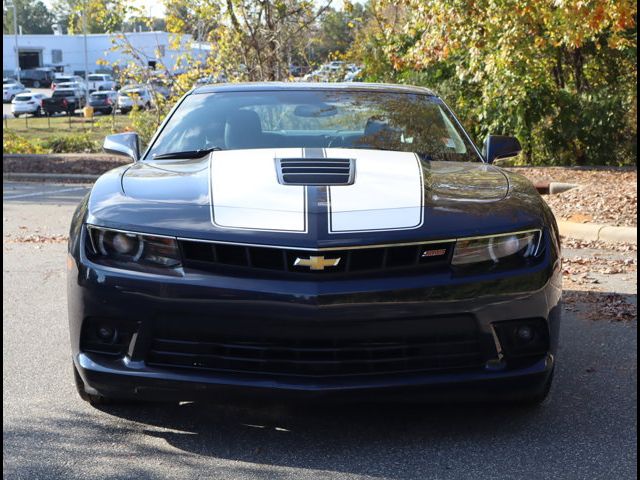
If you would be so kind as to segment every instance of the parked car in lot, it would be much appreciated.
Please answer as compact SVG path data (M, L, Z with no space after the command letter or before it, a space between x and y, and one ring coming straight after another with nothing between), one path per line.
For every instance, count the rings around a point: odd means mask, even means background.
M39 88L46 88L50 87L55 78L54 70L48 69L31 69L29 70L22 70L20 73L21 83L28 87Z
M197 87L206 85L222 83L226 83L228 80L224 73L221 73L217 75L210 75L197 79L194 86Z
M116 109L118 92L111 90L106 91L96 91L90 94L89 99L89 104L95 112L99 112L105 114L111 114Z
M79 76L75 75L57 75L51 85L51 89L54 90L61 84L72 83L76 83L83 84L85 83L83 78Z
M362 71L362 68L355 65L349 65L347 68L347 72L344 78L344 82L353 82L357 80Z
M10 103L14 98L18 94L27 91L24 86L20 83L15 82L7 83L3 83L3 103Z
M514 137L488 136L481 152L442 99L428 89L396 85L267 83L197 87L181 99L144 153L135 132L106 137L105 151L126 156L133 162L100 176L73 215L68 244L68 308L73 363L78 394L92 403L131 398L146 400L207 400L233 397L362 400L541 402L548 394L556 362L562 293L562 267L559 231L552 212L528 179L498 166L522 150Z
M108 74L90 74L87 78L89 92L107 90L115 90L116 86L116 83L112 76Z
M136 106L141 109L146 109L151 108L153 101L152 93L148 87L144 86L130 86L128 87L124 87L118 92L117 105L121 112L121 113L126 114L130 112Z
M45 114L42 106L43 100L46 96L40 93L18 93L11 103L11 110L14 116L18 117L23 114L33 114L39 116Z
M49 98L44 98L42 102L42 107L46 115L52 115L58 113L64 113L69 115L73 115L77 109L83 108L85 104L85 96L77 89L66 89L58 87Z
M79 96L83 96L86 97L87 91L85 82L73 82L61 82L56 84L56 89L63 89L67 90L69 89L76 90Z

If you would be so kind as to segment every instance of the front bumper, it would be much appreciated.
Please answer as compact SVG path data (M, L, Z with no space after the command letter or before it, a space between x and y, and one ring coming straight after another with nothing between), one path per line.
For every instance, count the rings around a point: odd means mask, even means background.
M561 285L560 262L547 253L544 262L525 271L455 278L447 274L383 278L317 281L235 277L188 271L184 277L169 277L112 269L94 264L80 253L70 258L68 291L70 329L74 364L89 391L107 396L156 400L186 400L284 397L295 399L377 400L501 400L527 397L543 390L554 368L560 318ZM246 335L287 337L352 338L354 334L386 336L400 334L410 337L422 334L422 328L445 323L451 318L462 315L471 318L477 327L484 363L479 368L386 374L309 377L167 368L147 362L152 334L161 325L181 326L194 325L202 332L229 335ZM513 362L505 358L494 327L496 323L531 318L541 319L548 326L549 350L526 361ZM129 324L132 334L124 355L113 358L85 351L81 348L83 327L98 318Z

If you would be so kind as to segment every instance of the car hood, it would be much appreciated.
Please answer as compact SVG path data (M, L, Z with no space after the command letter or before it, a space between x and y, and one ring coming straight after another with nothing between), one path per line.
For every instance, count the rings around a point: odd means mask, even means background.
M100 191L110 191L97 184L92 195L92 214L98 223L110 223L121 228L130 227L197 238L260 243L280 243L291 238L298 246L327 246L343 243L370 243L431 238L446 238L485 233L487 229L498 230L531 226L541 222L540 198L532 187L520 181L523 191L514 195L507 174L501 169L481 163L424 161L412 153L345 149L302 149L224 150L196 160L141 161L118 173L121 183L118 195L111 195L108 202L100 202ZM351 160L356 167L351 185L318 186L284 185L278 170L278 159L301 159L319 162L338 159Z

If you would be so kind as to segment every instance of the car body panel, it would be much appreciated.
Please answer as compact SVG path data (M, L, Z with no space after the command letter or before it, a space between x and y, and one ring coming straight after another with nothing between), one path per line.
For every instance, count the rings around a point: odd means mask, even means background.
M11 83L9 84L3 84L3 103L7 103L12 101L14 97L20 93L28 92L25 87L21 84L17 83Z
M342 148L220 150L191 159L144 159L102 174L74 213L69 237L68 294L72 355L75 367L88 393L113 397L174 400L223 399L238 396L359 399L458 399L504 400L538 395L547 388L556 362L562 293L562 263L558 228L550 209L527 179L483 162L434 161L412 153ZM212 244L284 250L289 249L304 257L347 249L377 250L424 243L451 244L468 239L535 230L540 232L539 257L522 265L468 270L451 268L447 259L439 268L380 270L353 273L273 272L247 267L211 268L186 262L174 272L136 271L96 262L90 253L89 227L175 238L184 255L185 242L196 242L205 249ZM195 335L196 341L181 340L204 348L208 338L222 338L234 348L255 348L257 339L314 346L311 351L330 350L335 342L370 340L375 345L385 345L389 338L401 337L409 343L441 329L457 328L458 323L474 329L474 345L483 362L471 368L336 375L302 375L206 370L202 359L176 369L153 361L154 346L176 332ZM343 185L283 185L277 162L288 159L350 159L356 170L351 183ZM498 331L510 322L534 321L550 336L546 350L524 360L510 357ZM136 332L127 342L125 355L108 357L81 347L87 331L101 322L113 322L125 332ZM307 89L308 85L242 84L199 87L187 95L217 92ZM370 91L393 91L434 95L431 91L415 87L357 84L325 86L310 84L308 88L354 89ZM214 355L203 349L201 355Z
M107 74L88 74L87 80L88 88L89 92L98 91L102 91L115 90L116 84L111 75Z
M37 113L42 111L42 103L45 96L42 94L35 93L35 94L28 93L28 94L23 93L16 95L12 102L11 109L12 113L16 114L29 113ZM20 99L25 97L29 97L29 101L20 101Z

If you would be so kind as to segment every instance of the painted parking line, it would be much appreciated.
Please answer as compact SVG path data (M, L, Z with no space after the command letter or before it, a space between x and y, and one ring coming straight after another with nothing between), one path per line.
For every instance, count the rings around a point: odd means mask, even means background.
M45 192L35 192L23 194L15 195L3 196L3 200L9 200L22 198L42 196L48 196L57 194L62 193L75 191L86 190L88 187L74 187L72 188L68 188L62 189L52 190Z

